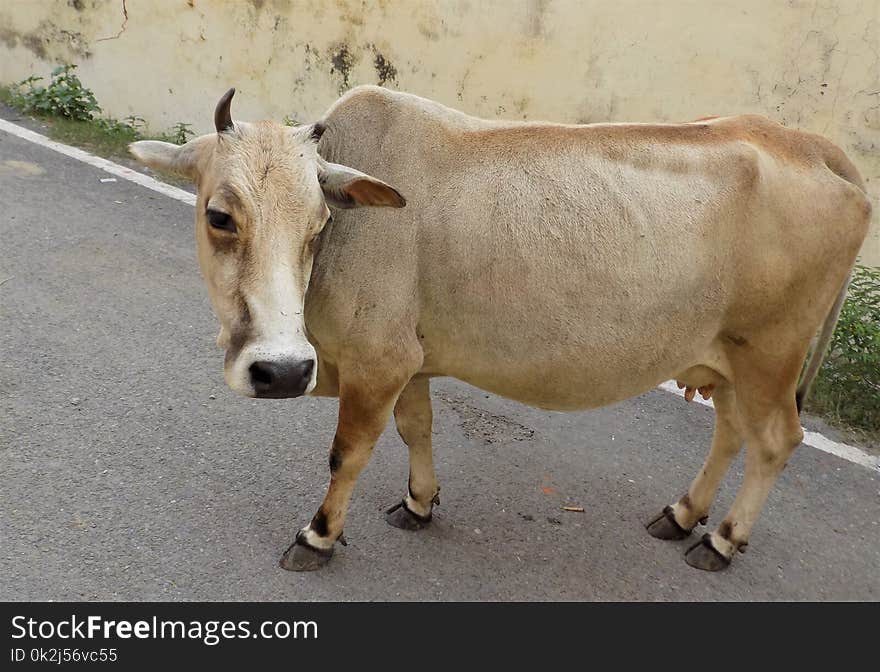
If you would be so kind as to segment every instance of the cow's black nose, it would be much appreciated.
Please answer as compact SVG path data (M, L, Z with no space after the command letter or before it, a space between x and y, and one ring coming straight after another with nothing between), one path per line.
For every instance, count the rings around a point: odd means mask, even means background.
M288 398L301 396L305 391L311 379L315 360L309 359L294 362L276 361L258 361L251 364L249 368L250 380L257 398Z

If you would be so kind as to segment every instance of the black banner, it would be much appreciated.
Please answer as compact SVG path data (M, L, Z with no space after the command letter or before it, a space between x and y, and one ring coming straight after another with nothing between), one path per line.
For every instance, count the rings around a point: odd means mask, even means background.
M0 657L0 669L11 670L39 667L142 669L181 665L252 666L256 661L291 665L322 664L336 670L343 663L367 663L410 668L442 660L468 662L474 654L522 664L530 660L543 669L550 661L575 656L584 666L609 656L618 664L683 660L703 649L710 655L760 656L761 663L781 657L787 661L821 654L852 655L857 646L870 646L880 610L872 604L826 605L662 604L581 604L267 603L5 603L0 606L6 645Z

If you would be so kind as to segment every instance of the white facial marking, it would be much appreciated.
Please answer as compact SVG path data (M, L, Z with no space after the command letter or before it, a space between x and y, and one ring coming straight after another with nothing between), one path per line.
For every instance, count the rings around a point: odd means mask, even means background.
M296 285L294 273L285 259L279 255L272 259L266 260L264 268L268 269L268 273L254 284L256 289L247 294L247 301L251 319L249 342L225 368L225 379L230 388L246 396L253 396L255 392L251 380L250 366L256 362L266 362L293 365L309 360L313 362L310 378L303 394L308 394L315 388L317 375L317 357L315 349L306 339L301 302L303 294Z

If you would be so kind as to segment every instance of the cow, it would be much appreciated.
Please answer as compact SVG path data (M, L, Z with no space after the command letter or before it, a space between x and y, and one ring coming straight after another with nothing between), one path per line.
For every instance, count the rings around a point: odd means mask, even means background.
M197 186L195 232L199 262L220 327L218 343L225 351L224 379L233 390L252 398L339 397L338 423L329 453L330 482L322 504L279 561L287 570L314 570L327 563L340 542L354 485L391 414L410 455L406 495L384 515L392 526L414 531L429 525L439 491L432 458L431 377L451 376L490 392L544 409L581 411L638 396L670 378L714 396L715 426L711 449L687 492L646 524L649 533L659 539L684 539L703 523L726 470L745 443L745 479L732 506L719 524L686 551L686 563L703 570L721 570L745 547L769 491L803 436L798 414L837 321L853 265L868 228L871 209L860 174L840 149L826 139L751 114L672 124L601 123L585 125L482 120L414 95L366 85L347 92L315 123L290 127L267 121L232 121L230 89L215 106L215 131L179 146L155 141L134 142L130 152L145 165L189 177Z

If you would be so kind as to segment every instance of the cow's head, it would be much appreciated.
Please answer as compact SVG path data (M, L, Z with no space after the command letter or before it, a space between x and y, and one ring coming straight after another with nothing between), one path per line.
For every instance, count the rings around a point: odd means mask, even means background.
M329 206L345 208L364 206L404 207L406 201L393 187L353 169L324 161L316 151L323 128L320 124L290 128L273 122L233 123L230 113L233 88L222 97L215 110L216 133L198 137L181 146L157 141L138 141L129 146L132 154L147 166L184 175L196 182L198 194L195 217L198 258L214 309L221 325L217 344L225 349L225 380L232 389L247 396L267 398L297 397L314 389L317 373L316 354L304 331L304 299L314 259L314 241L330 218Z

